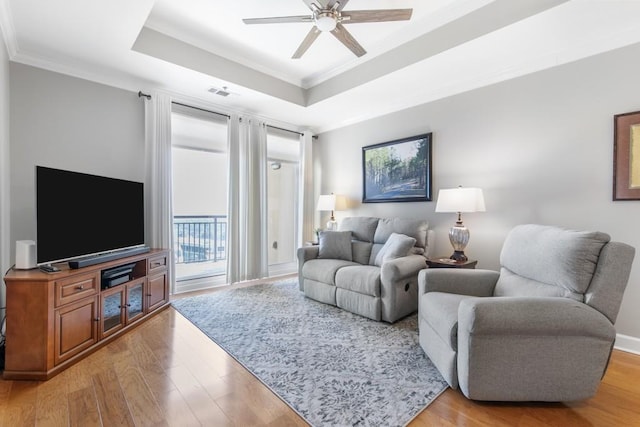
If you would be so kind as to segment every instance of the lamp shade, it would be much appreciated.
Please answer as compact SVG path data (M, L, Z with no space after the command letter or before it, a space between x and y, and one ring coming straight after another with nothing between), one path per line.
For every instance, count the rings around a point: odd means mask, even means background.
M319 196L316 210L321 211L331 211L335 210L336 202L336 196L333 194L329 195L321 195Z
M485 212L485 207L483 192L481 188L467 188L460 187L452 189L443 189L439 190L435 212Z

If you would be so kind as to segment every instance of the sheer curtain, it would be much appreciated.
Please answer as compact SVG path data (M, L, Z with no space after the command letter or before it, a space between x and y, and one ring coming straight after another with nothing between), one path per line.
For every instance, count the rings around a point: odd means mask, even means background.
M314 240L314 208L313 179L312 134L307 131L302 134L300 138L300 169L298 191L299 195L298 228L298 247L303 246L305 242Z
M227 257L227 271L228 283L232 283L264 277L268 276L267 219L267 177L266 173L267 157L266 145L267 135L265 123L250 117L233 114L229 121L228 151L229 155L229 183Z
M153 93L151 100L145 102L145 147L147 163L146 168L145 196L146 208L146 228L145 232L147 243L153 248L172 248L173 233L172 190L171 141L171 97L163 93ZM174 289L173 273L174 269L174 258L170 255L169 273L168 278L172 293Z

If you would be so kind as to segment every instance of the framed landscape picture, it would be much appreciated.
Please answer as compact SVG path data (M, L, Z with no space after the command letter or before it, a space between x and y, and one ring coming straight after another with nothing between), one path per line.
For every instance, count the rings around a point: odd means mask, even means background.
M432 134L428 133L411 137L368 146L362 147L363 175L363 203L396 202L431 201L431 187L432 175L431 171L432 157L431 153L432 139Z

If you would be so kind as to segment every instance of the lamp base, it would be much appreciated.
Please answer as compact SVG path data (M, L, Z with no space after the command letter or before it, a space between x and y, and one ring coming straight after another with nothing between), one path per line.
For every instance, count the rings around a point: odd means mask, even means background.
M338 225L337 221L333 220L329 220L326 224L326 230L329 231L337 231L338 229Z
M458 262L464 262L468 260L467 256L464 254L464 250L469 240L470 235L469 231L463 224L460 218L459 218L454 227L449 230L449 238L453 248L454 252L449 258Z
M466 255L465 255L463 251L460 251L456 250L449 258L458 262L466 262L468 259Z

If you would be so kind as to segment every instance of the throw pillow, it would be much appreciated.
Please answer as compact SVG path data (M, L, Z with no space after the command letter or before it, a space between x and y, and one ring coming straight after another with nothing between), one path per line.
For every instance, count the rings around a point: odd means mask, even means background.
M321 231L319 234L319 253L318 258L329 259L339 259L348 261L352 261L351 235L352 235L351 231Z
M416 243L416 239L403 234L392 233L378 253L374 262L376 266L382 266L383 263L389 260L406 256Z

